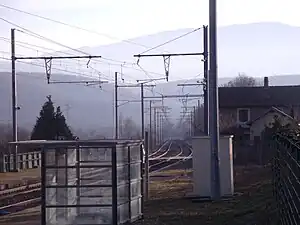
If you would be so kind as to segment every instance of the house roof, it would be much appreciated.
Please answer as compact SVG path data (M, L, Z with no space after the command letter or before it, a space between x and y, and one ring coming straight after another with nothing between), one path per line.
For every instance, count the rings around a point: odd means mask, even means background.
M274 86L262 87L264 86L256 87L219 87L219 104L220 108L233 107L257 107L261 106L265 107L280 106L293 106L300 105L300 85L295 86Z
M257 118L253 120L250 123L249 121L249 125L250 125L262 118L268 114L274 112L276 112L283 116L288 118L293 121L297 122L293 117L279 109L273 106L274 107L272 107L263 114Z

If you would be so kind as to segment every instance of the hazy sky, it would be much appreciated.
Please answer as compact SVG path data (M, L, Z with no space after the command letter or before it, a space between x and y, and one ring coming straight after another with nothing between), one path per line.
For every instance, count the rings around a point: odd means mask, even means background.
M79 30L28 15L12 10L0 6L0 18L7 20L63 44L76 48L84 46L94 46L112 43L125 39L132 38L168 30L174 30L184 28L196 28L208 23L208 6L209 0L106 0L5 0L1 0L0 3L8 6L77 26L98 32L98 34ZM240 24L258 22L279 22L300 27L300 18L298 10L300 6L300 0L218 0L218 22L219 26L224 26L234 24ZM10 58L10 29L14 27L0 19L0 57ZM16 32L16 40L51 48L50 52L63 48L32 37L20 32ZM18 45L16 53L30 55L38 54L40 55L44 53L23 48ZM3 37L6 38L6 43Z
M2 4L72 24L116 37L115 39L80 31L63 26L7 9L0 7L0 13L1 17L23 26L38 33L74 47L104 44L117 41L120 39L130 38L166 30L170 30L184 28L199 27L208 22L208 0L119 0L8 0L1 0ZM220 26L225 25L247 23L265 21L272 21L285 23L300 26L300 20L298 12L300 4L299 0L218 0L218 22ZM0 21L1 29L1 36L9 37L9 30L12 26ZM27 40L20 34L18 34L20 39Z

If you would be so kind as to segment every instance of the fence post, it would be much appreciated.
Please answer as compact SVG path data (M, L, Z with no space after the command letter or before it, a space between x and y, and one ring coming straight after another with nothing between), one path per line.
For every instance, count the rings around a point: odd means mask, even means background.
M28 162L29 162L27 170L28 169L34 168L33 167L33 159L34 161L33 157L34 155L30 153L28 153Z
M6 172L5 171L5 164L4 157L4 153L0 153L0 173Z
M26 159L26 155L22 154L20 154L19 157L19 169L22 170L26 169L26 165L24 163Z
M149 197L149 134L147 130L145 133L144 145L145 151L145 163L144 161L145 175L144 173L145 178L144 180L145 184L144 193L145 201L147 201Z

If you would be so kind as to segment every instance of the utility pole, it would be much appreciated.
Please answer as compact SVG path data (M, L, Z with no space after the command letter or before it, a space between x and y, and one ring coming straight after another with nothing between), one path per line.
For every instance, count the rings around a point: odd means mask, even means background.
M150 179L149 174L149 133L147 132L145 132L145 175L144 173L145 179L145 189L144 187L145 200L147 201L149 197L149 177Z
M212 175L211 173L212 179L212 200L219 200L221 196L220 190L220 186L219 155L219 113L218 90L218 85L217 78L218 80L217 59L217 0L209 0L209 53L210 51L209 58L209 98L210 102L209 105L210 109L209 111L210 113L209 120L211 147L211 166Z
M186 83L176 85L178 86L198 86L203 85L204 108L204 131L206 135L209 135L209 122L208 124L209 118L209 110L208 103L209 105L208 97L209 81L208 77L208 73L209 67L208 69L209 64L208 55L208 26L203 26L203 64L204 78L203 82L196 81L198 82L194 83Z
M141 89L141 121L142 135L142 139L144 139L144 87L155 87L155 85L145 85L146 82L136 84L132 85L118 85L117 80L117 71L115 74L115 94L117 97L118 93L117 89L120 88L129 88L140 87ZM115 107L116 109L119 107L118 103L118 99L119 98L115 97ZM115 117L116 115L115 121L119 120L118 119L118 115L116 113ZM115 128L117 131L118 127L118 123L116 121L115 124L117 124ZM118 110L115 111L118 112Z
M87 66L88 66L91 59L96 58L101 58L101 56L94 56L90 55L84 56L63 56L29 57L16 57L15 48L15 29L11 29L11 50L12 72L12 109L13 137L13 142L17 142L18 138L17 131L18 124L17 123L17 110L21 109L17 106L17 93L16 66L16 60L36 60L41 59L45 61L45 65L47 81L48 84L53 83L57 84L58 83L83 83L88 84L103 83L107 83L107 81L92 80L80 81L72 81L52 82L50 81L52 62L53 59L88 59ZM17 145L14 145L14 171L18 171L18 162L17 156L18 150Z
M13 142L17 142L18 138L17 121L17 109L18 111L17 102L17 85L16 80L15 55L15 29L11 29L11 50L12 70L12 115L13 137ZM18 165L17 167L18 162L17 155L18 151L18 147L15 143L14 148L14 171L17 172L18 170Z
M163 117L164 116L160 115L160 146L163 142Z
M157 143L157 125L156 123L157 119L156 121L157 116L157 112L155 107L154 110L154 138L153 142L156 149Z
M210 83L209 82L208 72L209 70L209 61L208 54L209 56L208 49L208 26L204 26L203 29L203 53L204 59L203 58L204 65L204 69L203 67L204 73L204 81L205 85L203 86L204 100L204 130L205 134L209 136L210 133L209 128L209 97L208 92Z
M149 120L149 137L150 141L149 142L150 150L152 149L154 140L154 135L155 129L153 132L153 118L155 118L156 113L154 110L154 115L152 112L154 108L155 111L157 107L161 107L159 106L153 106L153 103L157 102L161 102L163 100L145 100L143 96L144 102L149 101L149 113L150 111ZM118 101L123 101L125 102L119 105L118 106L118 107L122 105L126 104L130 102L141 102L141 100L120 100ZM154 125L154 129L156 127L155 123ZM154 119L154 123L156 122ZM144 84L143 86L145 86Z
M150 110L149 113L150 111L149 120L149 148L152 152L152 102L150 99L149 106Z
M141 85L141 118L142 122L141 120L142 124L141 126L142 128L142 138L144 141L145 135L145 130L144 125L145 127L144 115L145 117L144 112L144 83L139 84Z
M157 102L161 102L161 100L149 100L150 112L149 121L150 119L149 123L150 125L149 129L150 135L149 134L150 139L149 146L150 146L150 150L153 150L154 142L155 144L154 139L155 135L153 133L155 133L156 123L155 117L156 115L156 110L157 106L154 106L153 108L153 103ZM154 118L154 132L153 131L152 122L152 118ZM152 109L154 109L154 117L152 114Z
M163 126L163 118L164 116L160 114L165 113L167 113L167 111L165 112L159 111L155 111L156 116L154 122L155 120L156 132L156 141L155 143L159 145L160 145L163 139L163 128L162 130ZM171 109L165 106L157 106L159 107L155 107L154 109L168 110Z
M194 110L190 111L186 111L180 112L183 114L182 118L186 117L188 121L187 120L188 124L188 130L191 137L192 135L195 130L195 120L193 120L193 118L195 115L195 107L181 107L184 108L189 108Z
M119 130L118 123L118 74L119 73L115 72L115 139L118 139L118 128Z

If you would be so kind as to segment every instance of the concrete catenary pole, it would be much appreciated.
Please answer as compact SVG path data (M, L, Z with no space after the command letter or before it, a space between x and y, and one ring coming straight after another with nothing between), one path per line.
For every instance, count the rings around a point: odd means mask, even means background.
M17 102L17 93L16 74L16 69L15 46L15 29L11 29L11 52L12 72L12 116L12 120L13 132L12 136L13 138L13 142L17 142L18 138L17 123L17 109L18 111ZM18 170L18 166L17 157L18 149L17 145L14 145L14 171L16 171Z
M211 172L212 180L212 199L216 200L220 199L220 182L219 159L219 113L218 90L218 85L217 78L218 80L217 59L217 0L210 0L209 3L209 64L209 79L210 97L209 95L210 102L209 107L210 105L210 117L209 126L210 130L211 150L211 162L212 168Z

